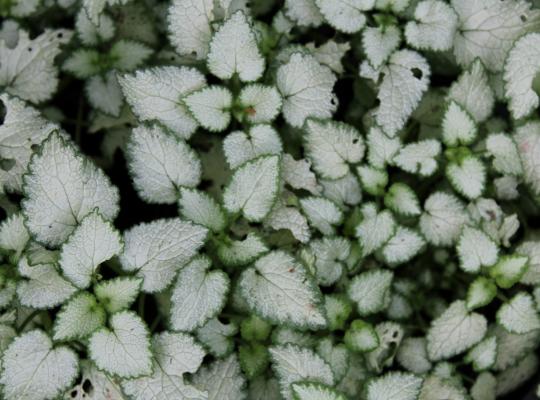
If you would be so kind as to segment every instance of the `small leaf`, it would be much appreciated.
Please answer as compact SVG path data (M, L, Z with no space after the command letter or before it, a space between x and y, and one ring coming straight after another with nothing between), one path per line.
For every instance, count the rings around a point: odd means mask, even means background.
M0 382L3 386L2 394L8 400L22 399L35 400L42 400L55 398L60 395L66 390L78 374L78 359L76 354L66 346L53 347L51 339L43 332L39 330L32 330L21 335L13 340L3 354L2 360L3 368L0 378Z
M327 337L320 340L316 348L316 351L330 367L334 375L335 382L338 382L342 380L346 374L349 366L349 352L343 343L334 343L334 341L331 337Z
M363 158L365 147L362 138L357 130L353 127L347 124L328 120L322 121L312 119L308 119L305 126L306 134L304 137L306 154L312 160L314 169L322 178L335 179L345 176L349 170L349 164L354 164L360 162Z
M450 182L456 191L471 200L473 200L481 196L485 188L486 178L486 170L484 165L478 157L471 155L457 161L449 163L446 168L446 174Z
M207 229L197 225L176 218L172 219L161 219L148 223L142 223L128 230L124 234L125 247L123 252L120 256L121 267L126 271L135 272L137 276L143 278L142 291L152 293L163 290L172 282L178 270L192 258L203 244L207 235Z
M539 363L538 356L534 352L524 357L515 365L514 365L497 375L496 395L500 398L512 392L536 375Z
M318 183L316 175L311 170L312 163L307 159L303 159L295 160L289 153L284 153L282 157L282 161L281 165L282 169L282 175L284 182L294 189L302 189L306 190L312 194L316 195L320 194L321 188Z
M536 196L540 195L540 170L537 166L540 155L540 124L536 121L532 121L517 128L514 137L519 153L523 169L523 180L531 189Z
M0 179L0 189L17 192L22 191L23 181L23 175L27 170L35 146L41 144L53 131L58 129L58 125L47 120L37 110L18 98L10 96L6 93L0 94L0 101L5 109L5 113L3 118L3 122L0 126L0 158L6 160L10 160L14 163L8 171L1 170Z
M512 137L503 133L489 135L486 141L486 149L493 158L493 168L500 173L518 176L522 175L523 170L518 149L516 144Z
M150 374L152 371L150 344L147 327L140 317L129 311L122 311L113 315L109 321L110 329L103 328L92 334L88 342L89 355L98 368L114 375L124 378L131 378Z
M390 57L387 65L383 67L382 71L384 75L378 91L377 97L380 101L380 105L375 113L375 119L377 123L389 137L394 137L398 131L405 125L407 119L418 105L424 93L428 89L430 77L430 70L429 65L422 55L416 52L405 49L394 52Z
M396 154L398 153L402 146L399 137L389 138L379 127L372 127L369 131L367 138L368 152L368 161L374 168L383 168L388 164L393 164L393 160Z
M324 20L314 0L285 0L285 10L286 16L296 23L301 26L312 26L316 27L322 24Z
M416 216L421 214L421 210L418 198L416 194L411 187L403 183L398 182L390 186L386 192L384 199L385 206L395 212L404 216Z
M51 308L63 303L66 300L76 291L76 288L68 281L63 278L56 269L53 264L40 264L29 266L27 258L22 258L19 263L18 268L20 275L28 279L20 280L17 285L17 293L20 303L25 306L39 309L46 308Z
M475 273L479 271L481 267L488 267L494 265L498 259L498 247L485 233L478 229L465 226L458 242L456 249L460 262L460 267L465 271L471 273Z
M489 372L484 372L479 375L470 390L471 398L474 400L496 400L496 393L497 381L495 377Z
M283 105L282 110L285 120L294 127L301 127L308 117L323 118L330 118L337 107L336 99L332 92L332 89L336 81L336 77L328 67L320 65L313 56L293 53L288 62L278 68L276 80L277 86L283 98Z
M109 71L108 73L101 75L96 75L88 78L85 84L85 91L90 105L96 109L110 115L118 117L120 115L124 101L124 97L120 86L118 82L116 71Z
M136 298L140 291L142 280L141 278L129 277L118 277L110 280L103 281L94 286L94 292L100 303L106 309L108 313L113 314L122 310L129 308Z
M442 192L435 192L429 196L425 202L424 206L425 212L421 215L419 225L422 233L426 240L437 246L450 246L458 239L464 224L469 218L463 204L455 196Z
M123 245L120 235L110 222L106 221L97 211L93 211L84 218L79 225L61 248L59 263L64 275L79 288L84 289L90 285L92 278L95 278L99 265L108 260L122 251Z
M483 315L476 313L469 313L467 309L464 301L459 300L454 302L437 318L432 323L427 336L428 343L427 347L429 356L432 361L437 361L450 358L467 350L479 342L484 338L487 328L487 321Z
M242 108L243 117L249 122L253 124L260 123L268 123L274 120L279 114L282 104L282 99L276 87L272 86L267 86L259 84L251 84L243 87L238 97L239 104Z
M10 254L16 262L18 261L22 253L25 249L30 239L29 234L24 224L24 216L20 213L16 213L4 220L0 225L0 249L3 254Z
M362 209L363 219L356 228L356 237L358 237L362 250L362 255L365 257L382 247L395 233L396 228L396 224L392 213L387 210L385 210L378 212L374 204L370 203L366 203Z
M535 304L531 295L525 292L520 292L511 299L500 307L497 313L497 319L498 323L511 333L523 334L531 331L540 329L540 318L539 314L535 308Z
M57 246L63 243L87 214L97 208L105 219L112 220L117 214L119 209L118 204L119 195L117 188L111 185L106 175L88 160L78 155L74 147L57 133L52 133L42 145L40 151L32 159L29 166L29 171L24 180L24 192L26 197L22 202L23 213L26 219L26 226L37 240L51 246Z
M379 339L377 334L372 325L362 320L354 320L345 334L344 341L348 348L353 351L360 352L369 352L375 349L379 346Z
M352 206L357 205L361 202L362 198L361 188L357 177L351 172L350 172L342 178L335 180L327 180L321 179L319 182L323 189L323 195L327 198L343 208L347 206Z
M96 298L87 292L80 292L63 305L56 317L53 332L54 332L53 339L56 341L61 341L84 338L92 333L104 325L106 318L105 310L97 303Z
M207 58L207 62L208 68L212 74L223 80L232 78L234 74L238 74L240 80L246 82L254 81L261 77L265 66L265 61L258 48L255 34L245 14L241 11L237 11L215 32L210 43L210 49Z
M399 152L393 159L397 166L407 172L424 176L430 176L436 171L437 167L436 157L441 153L441 145L439 141L430 139L413 143L411 143L402 148Z
M540 71L538 64L540 57L538 50L540 43L540 35L536 33L530 33L520 38L514 43L507 56L504 67L505 95L509 100L508 106L514 119L518 119L528 116L539 104L539 100L534 88L535 79Z
M123 394L119 383L113 378L103 372L98 370L94 364L88 360L81 360L80 364L81 370L80 378L76 381L80 383L65 392L74 400L81 400L92 399L92 397L106 399L106 396L109 396L111 400L123 400Z
M479 276L471 283L468 289L466 299L466 304L468 309L471 310L488 305L495 297L497 293L497 288L493 281L489 279L482 276Z
M384 375L384 376L368 381L366 391L367 395L365 399L370 400L417 400L422 386L423 378L414 375L409 373L396 372L392 372Z
M174 204L178 198L178 191L180 187L195 187L200 183L201 175L201 163L196 153L182 140L174 137L158 126L141 126L133 129L127 147L127 153L130 172L136 189L141 197L146 201L153 203L163 203Z
M354 0L345 2L338 0L314 0L326 20L335 28L345 33L351 34L360 31L366 23L366 17L363 12L371 10L374 6L376 0Z
M477 123L483 122L491 115L495 100L493 92L489 84L488 77L484 67L481 61L476 60L469 69L463 72L458 79L451 85L448 95L448 99L454 101L470 114Z
M390 298L390 290L393 278L393 272L386 270L381 269L364 272L356 276L352 279L347 291L349 298L356 303L358 312L362 316L378 313L388 306Z
M148 376L123 381L122 386L127 395L136 400L145 400L151 398L165 398L203 400L208 399L205 392L200 391L186 382L182 376L186 373L194 373L198 369L202 362L205 354L203 348L188 334L163 332L155 335L152 340L153 366L153 373Z
M305 46L307 48L320 64L328 66L333 72L340 74L344 72L344 68L342 64L342 60L345 55L351 48L351 47L349 42L340 43L331 39L317 47L314 42L307 43Z
M269 363L269 355L266 346L256 342L251 342L247 344L240 345L238 350L239 360L242 370L244 373L250 380L257 376L261 375L267 368Z
M415 21L408 22L405 27L405 36L408 44L415 48L423 50L442 51L448 50L452 48L454 37L458 23L458 18L452 7L443 1L435 0L425 0L418 3L414 12L414 17Z
M362 30L362 45L371 66L376 69L380 68L387 60L394 51L399 47L401 40L401 32L399 28L390 24L389 26L379 27L367 27Z
M209 45L212 35L212 29L211 24L214 20L214 5L213 0L204 0L200 1L186 0L174 0L169 7L167 17L169 38L178 53L182 55L191 55L200 60L205 58L209 49Z
M327 316L328 324L328 329L331 331L340 330L344 330L346 321L353 310L349 301L345 296L341 295L325 295L324 299L325 303L324 304Z
M212 262L206 257L200 257L193 260L181 270L179 274L171 295L171 328L177 331L185 331L189 332L203 325L210 319L217 315L223 307L229 287L229 280L226 274L221 271L209 271Z
M133 74L129 74L119 77L119 82L127 101L131 106L135 114L143 121L157 121L172 131L181 138L189 139L196 129L198 124L190 114L182 102L186 96L204 87L206 83L204 76L197 70L193 68L166 66L137 71Z
M201 390L208 392L208 400L242 400L246 398L244 387L245 385L245 379L241 372L240 365L235 354L233 354L222 360L217 360L199 370L192 380L194 385Z
M270 348L270 352L272 361L272 368L280 383L282 397L287 400L293 400L293 395L291 388L291 384L303 381L319 382L330 386L334 384L334 376L328 364L318 355L310 349L297 346L297 345L288 344L283 346L274 346Z
M362 165L357 167L357 171L363 190L373 196L381 196L384 194L386 185L388 184L388 174L386 170L379 169L368 166Z
M443 137L442 138L445 144L450 147L454 147L460 145L468 145L473 142L477 135L477 126L475 121L469 113L462 107L454 101L450 101L442 122Z
M112 66L115 70L122 71L132 71L139 67L149 58L153 51L153 50L141 43L132 40L120 39L113 44L109 52L109 57L113 59Z
M321 239L311 240L309 250L313 255L315 259L314 265L315 273L318 283L322 286L330 286L340 279L344 270L344 263L349 256L351 247L350 243L347 239L340 237L325 237Z
M302 243L306 243L309 242L311 235L307 219L300 212L297 208L280 204L275 206L267 217L266 216L265 222L268 226L275 230L285 229L289 230L296 239Z
M221 262L227 266L243 266L251 263L268 251L268 247L257 233L250 232L244 240L233 240L222 243L218 246L217 255Z
M263 155L279 155L282 151L282 145L281 140L276 130L269 125L264 124L251 127L247 133L242 131L235 131L226 136L223 142L223 149L228 163L231 168L235 169L246 162Z
M67 44L71 39L74 32L64 29L53 30L47 29L40 35L31 40L27 31L19 29L17 32L18 38L14 46L8 46L4 40L0 41L0 57L3 61L0 67L0 85L9 94L34 103L39 103L50 99L58 87L58 69L54 65L55 58L61 53L60 46Z
M226 220L225 214L222 208L214 199L204 192L193 189L181 188L180 191L180 197L178 202L181 215L185 218L189 220L206 227L215 232L220 232L225 228Z
M224 207L231 213L241 212L247 220L255 222L260 221L270 212L277 194L279 185L279 156L262 156L244 164L236 170L229 185L226 188L223 195L224 201Z
M288 323L300 328L309 328L316 329L326 326L326 320L322 309L320 293L318 288L302 265L286 253L279 251L274 251L258 259L253 266L243 271L240 277L239 284L242 296L252 310L265 319L278 323Z
M233 340L238 331L237 325L233 322L226 324L221 323L217 318L212 318L203 326L197 329L196 334L197 338L207 349L209 353L216 357L221 358L226 356L232 352L234 348L234 344Z
M343 218L343 213L335 203L325 198L321 197L310 196L300 199L300 205L302 210L307 217L310 224L311 225L325 235L332 235L334 232L334 225L337 225L341 223Z
M381 250L381 254L388 265L393 266L407 262L420 253L420 252L425 245L424 239L414 230L401 226L397 226L395 234L384 246Z
M346 400L345 396L333 388L329 386L318 383L309 382L301 383L293 383L291 387L294 400Z
M528 257L516 255L512 256L504 256L500 257L498 262L494 266L490 268L489 272L490 276L494 279L499 287L506 289L508 289L518 282L519 282L522 277L525 273L528 267Z
M497 340L495 336L490 336L485 339L472 348L465 357L465 361L468 363L472 363L475 372L481 372L490 369L494 364L496 359L497 353Z
M404 339L399 348L397 354L397 359L400 365L409 371L418 374L423 374L431 370L432 364L428 357L427 348L427 340L423 337L409 337Z
M196 120L205 128L214 132L219 132L225 130L229 124L231 119L230 110L232 106L232 94L227 88L220 86L208 86L186 96L184 102Z

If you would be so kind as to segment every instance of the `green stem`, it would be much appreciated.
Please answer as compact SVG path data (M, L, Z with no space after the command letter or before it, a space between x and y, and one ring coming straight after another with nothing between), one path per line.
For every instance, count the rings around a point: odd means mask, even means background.
M19 333L22 332L27 325L42 311L39 310L35 310L25 318L18 329L17 330Z
M80 146L81 142L81 130L83 123L84 100L85 99L81 96L79 100L79 102L76 119L75 134L75 139L76 143Z
M145 297L146 297L145 293L142 293L139 298L138 305L138 313L140 317L144 319L145 301Z
M156 328L161 320L162 317L161 314L158 314L154 319L151 325L150 326L150 331L153 332L154 332Z
M42 321L44 328L48 333L52 328L52 321L48 312L46 311L42 311L41 313Z

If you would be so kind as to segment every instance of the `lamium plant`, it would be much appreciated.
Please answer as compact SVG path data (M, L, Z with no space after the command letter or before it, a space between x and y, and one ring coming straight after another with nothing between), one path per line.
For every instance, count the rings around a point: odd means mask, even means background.
M522 393L538 391L540 321L540 0L0 0L0 207L0 398L7 400L443 400L521 399Z

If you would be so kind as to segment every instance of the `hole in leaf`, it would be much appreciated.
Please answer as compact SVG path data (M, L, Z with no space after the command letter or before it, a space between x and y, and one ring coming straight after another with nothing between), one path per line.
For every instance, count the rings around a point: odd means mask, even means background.
M416 79L422 79L423 74L421 70L418 68L412 68L411 71L413 75Z
M7 114L7 109L5 105L1 100L0 103L0 124L1 126L4 122L5 118ZM1 68L1 63L0 66Z
M5 171L9 171L13 168L15 164L15 160L13 159L3 159L1 160L0 161L0 168Z
M526 22L527 21L527 17L525 15L521 15L520 18L522 22Z
M93 386L90 380L89 379L85 379L82 385L82 387L85 393L89 393L90 394L93 390Z

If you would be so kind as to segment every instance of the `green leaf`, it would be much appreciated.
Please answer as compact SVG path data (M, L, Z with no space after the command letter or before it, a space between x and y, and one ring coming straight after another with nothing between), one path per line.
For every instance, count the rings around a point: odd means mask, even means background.
M362 320L354 320L345 334L344 341L348 348L357 352L368 352L376 349L379 345L379 339L377 334L372 325Z
M104 325L106 318L105 310L98 304L95 297L86 292L80 292L63 305L56 317L53 330L54 332L53 339L56 341L63 341L75 339L82 339L89 335Z
M489 272L490 276L494 279L499 287L506 289L510 288L519 281L525 273L528 267L528 257L524 256L514 255L510 256L506 255L499 258L499 260L495 265L490 268Z
M139 278L133 277L118 277L110 280L103 281L94 286L94 292L101 305L106 309L108 313L113 314L119 311L129 308L136 298L140 291L143 279Z

